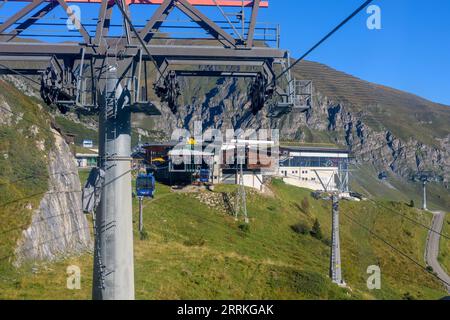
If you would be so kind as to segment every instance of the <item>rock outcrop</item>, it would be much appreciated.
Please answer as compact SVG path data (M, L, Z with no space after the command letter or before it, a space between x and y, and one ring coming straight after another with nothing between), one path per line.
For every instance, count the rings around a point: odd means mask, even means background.
M81 188L76 165L69 147L60 134L54 131L55 144L48 157L49 189L40 202L39 208L33 211L31 224L23 233L15 252L16 259L14 263L16 266L30 260L51 260L70 255L81 253L91 248L92 244L89 225L86 218L81 209Z

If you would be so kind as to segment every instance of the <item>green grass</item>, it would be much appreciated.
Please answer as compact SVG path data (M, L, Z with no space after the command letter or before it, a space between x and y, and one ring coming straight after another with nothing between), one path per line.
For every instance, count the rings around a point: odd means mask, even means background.
M445 293L439 283L427 273L415 266L342 216L341 221L341 234L343 275L351 290L339 288L328 279L329 249L327 243L330 233L330 202L310 198L310 191L286 185L280 181L274 181L272 187L275 196L263 196L249 191L248 210L250 218L250 229L244 232L231 215L220 213L196 200L192 194L173 193L168 187L158 184L155 200L144 200L144 224L149 236L147 240L140 240L137 231L137 199L133 199L135 236L135 274L136 298L141 299L400 299L408 292L417 298L434 299L442 297ZM52 264L41 266L38 274L30 274L30 267L2 272L0 298L49 298L90 299L92 272L92 259L90 254ZM340 210L369 227L422 264L426 230L370 202L357 203L343 201ZM71 264L78 264L82 271L82 291L70 291L65 289L66 267ZM366 268L373 264L380 265L382 273L382 290L369 291L366 286ZM297 234L290 227L300 222L311 227L317 217L326 239L318 240L307 234ZM384 202L384 206L391 207L424 223L430 223L430 216L399 203ZM233 191L234 186L217 186L214 192L222 194ZM303 207L305 197L310 205L306 211Z
M79 123L77 123L65 117L56 115L55 118L56 124L62 129L64 133L68 133L75 134L75 142L78 146L82 144L83 140L88 139L93 141L94 145L98 145L98 131L90 129Z
M423 191L421 183L408 182L390 173L387 180L382 181L377 178L378 172L372 165L364 164L354 166L350 173L350 180L351 190L356 191L376 199L394 201L408 203L413 200L416 208L420 208L422 204ZM429 183L427 186L427 202L429 210L440 210L447 211L450 207L450 193L440 183Z
M439 263L440 263L443 268L447 273L448 274L450 274L450 240L447 239L441 236L440 241L440 250L438 258ZM450 237L450 213L447 213L443 226L442 233L448 237Z

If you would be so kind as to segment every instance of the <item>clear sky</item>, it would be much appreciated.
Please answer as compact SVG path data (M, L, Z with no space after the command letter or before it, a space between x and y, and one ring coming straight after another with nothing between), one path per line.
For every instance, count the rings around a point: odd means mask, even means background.
M306 59L320 62L368 81L386 85L413 93L436 102L450 105L450 0L376 0L372 3L381 8L381 30L369 30L366 25L369 14L362 12ZM261 11L259 20L279 24L281 28L281 47L290 50L293 57L298 57L303 53L360 5L365 0L270 0L270 8ZM135 24L143 24L155 10L155 6L132 6L132 17ZM82 22L96 17L98 6L82 6ZM0 9L0 21L4 19L5 13L15 7L25 5L8 3ZM42 33L43 26L35 26L35 34ZM208 12L214 10L220 19L217 8L209 8ZM90 26L90 31L96 28Z
M365 26L369 14L362 12L306 59L320 62L363 79L414 93L434 101L450 105L450 0L376 0L372 3L380 6L382 30L370 30ZM298 57L361 4L364 0L270 0L271 8L262 13L264 19L280 23L282 32L282 47L289 48L294 56Z

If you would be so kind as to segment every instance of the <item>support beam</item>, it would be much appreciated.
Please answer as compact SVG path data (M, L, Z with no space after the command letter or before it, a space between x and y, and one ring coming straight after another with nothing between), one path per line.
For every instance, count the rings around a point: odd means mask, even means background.
M125 35L127 42L128 46L132 44L132 40L131 29L130 24L126 18L127 17L123 17L123 26L125 30ZM119 5L130 19L131 19L131 14L129 10L129 7L125 0L120 0Z
M218 46L204 46L170 45L148 45L146 46L151 53L153 57L158 58L172 57L177 58L182 57L186 59L199 59L204 58L212 61L225 58L227 59L239 61L284 58L287 51L266 47L255 47L250 50L238 50L231 48L225 48ZM14 42L0 43L0 53L4 56L10 55L35 56L58 55L56 56L68 55L79 56L80 52L80 48L78 44L70 43L55 43L50 46L46 43L34 43ZM91 47L87 47L86 55L96 55ZM125 53L125 57L129 54L137 54L137 48L134 53L132 48ZM150 58L145 53L143 59L147 60Z
M177 0L176 5L179 9L194 21L207 31L215 38L220 41L232 47L236 47L236 41L231 35L226 32L215 23L193 6L186 0Z
M43 0L33 0L32 2L20 10L2 24L0 26L0 33L2 33L11 26L19 20L28 14L42 3L45 1Z
M254 0L217 0L216 2L221 6L226 7L251 7ZM160 5L166 0L126 0L126 4L130 5L134 4L151 5ZM214 6L216 5L213 0L188 0L191 5L200 6ZM66 2L71 3L101 3L103 0L66 0ZM269 5L269 1L261 1L260 7L265 7L266 9ZM8 2L30 2L33 0L8 0ZM47 2L50 2L54 0L44 0Z
M165 0L158 8L154 13L150 20L149 20L144 28L140 31L140 35L143 40L148 43L152 39L154 32L158 30L171 11L174 7L174 0Z
M67 14L69 18L70 18L72 22L77 28L77 29L83 37L84 40L86 44L90 44L91 40L90 36L88 32L82 24L77 18L69 7L69 6L65 0L56 0L61 6Z
M258 13L260 5L260 0L255 0L253 4L251 18L248 33L246 46L251 48L253 46L255 30L257 18Z
M97 23L95 35L94 44L101 47L105 49L107 42L103 43L103 39L108 36L111 18L112 10L115 2L111 3L107 0L102 0Z

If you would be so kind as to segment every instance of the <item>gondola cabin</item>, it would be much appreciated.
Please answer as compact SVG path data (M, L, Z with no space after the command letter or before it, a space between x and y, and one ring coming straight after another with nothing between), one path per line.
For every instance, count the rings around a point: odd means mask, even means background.
M202 183L208 183L210 180L210 170L208 169L202 169L200 170L199 181Z
M155 187L155 178L153 174L152 173L149 173L145 174L139 174L136 180L136 195L139 197L149 197L153 198L154 197Z

